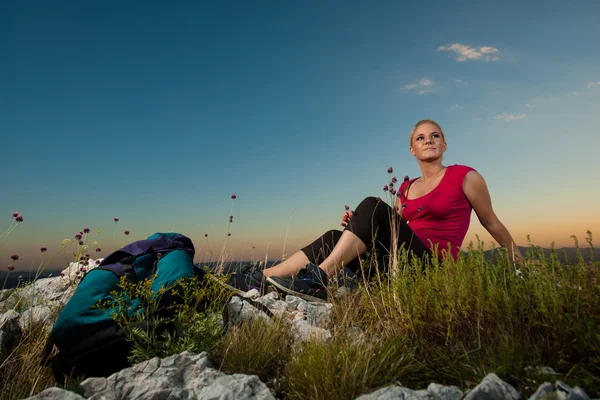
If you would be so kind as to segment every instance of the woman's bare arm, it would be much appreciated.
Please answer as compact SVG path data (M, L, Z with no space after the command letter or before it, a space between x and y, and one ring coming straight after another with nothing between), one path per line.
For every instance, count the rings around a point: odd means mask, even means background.
M520 261L522 256L516 244L507 229L498 218L493 209L490 194L484 179L477 171L469 171L463 182L463 191L476 213L481 224L500 245L507 247L512 255L511 259L514 261Z

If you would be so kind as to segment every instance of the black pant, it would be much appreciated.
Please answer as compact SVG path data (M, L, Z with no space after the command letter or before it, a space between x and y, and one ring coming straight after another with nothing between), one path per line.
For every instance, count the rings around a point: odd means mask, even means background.
M385 271L389 263L390 246L392 233L392 219L395 219L398 248L402 245L414 255L420 258L432 254L431 250L419 240L407 223L399 217L397 213L388 205L374 197L366 197L357 207L352 218L345 229L354 233L367 247L366 252L377 261L377 265L380 269ZM330 230L312 243L301 249L311 262L318 265L327 257L342 235L342 231L336 230ZM361 272L359 259L355 258L345 266L355 273ZM364 271L368 278L373 275L374 268L368 268Z

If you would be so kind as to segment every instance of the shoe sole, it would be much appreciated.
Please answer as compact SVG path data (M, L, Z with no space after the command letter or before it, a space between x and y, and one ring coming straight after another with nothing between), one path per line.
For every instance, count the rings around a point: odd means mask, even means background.
M234 292L235 295L238 295L245 298L248 292L245 292L241 290L240 289L226 283L213 278L216 282L217 282L222 286ZM274 290L273 288L269 288L267 284L267 286L265 289L265 293L260 295L263 296L269 292Z
M285 293L290 294L311 302L327 303L328 300L317 297L295 291L284 286L271 279L269 276L265 279L272 285L281 291Z

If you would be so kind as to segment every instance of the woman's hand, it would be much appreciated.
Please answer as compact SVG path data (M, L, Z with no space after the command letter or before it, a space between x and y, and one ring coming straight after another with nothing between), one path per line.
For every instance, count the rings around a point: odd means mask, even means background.
M342 216L342 220L340 224L340 226L346 227L350 221L353 216L354 215L352 210L347 210Z

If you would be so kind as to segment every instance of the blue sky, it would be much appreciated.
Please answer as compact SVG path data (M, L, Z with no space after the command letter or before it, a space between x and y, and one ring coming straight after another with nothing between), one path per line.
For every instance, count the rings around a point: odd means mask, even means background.
M154 232L174 230L191 236L201 260L224 251L229 259L248 258L253 246L257 255L273 259L296 250L338 224L345 204L354 206L368 195L382 195L381 187L388 182L387 166L393 166L398 177L420 175L418 165L408 151L408 134L418 119L433 118L441 124L449 141L445 164L467 164L477 169L487 181L496 212L520 245L529 233L536 244L570 245L572 233L583 239L586 229L598 232L600 214L597 210L599 161L600 91L600 2L586 1L426 2L211 2L13 2L0 17L1 76L0 121L2 151L0 211L8 228L13 210L21 211L25 219L0 248L0 263L8 262L11 252L21 253L20 269L39 261L38 249L42 244L59 251L61 240L86 227L102 229L95 239L108 250L125 242L145 238ZM474 218L465 245L477 234L488 244L491 239ZM230 239L225 236L230 210L234 216Z

